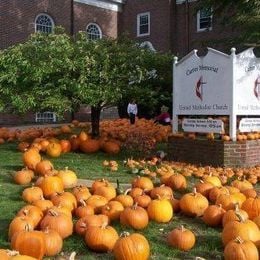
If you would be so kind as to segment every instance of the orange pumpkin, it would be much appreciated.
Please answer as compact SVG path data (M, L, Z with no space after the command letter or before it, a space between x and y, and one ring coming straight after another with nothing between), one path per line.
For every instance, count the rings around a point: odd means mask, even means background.
M130 234L126 232L124 232L115 244L113 250L113 254L116 260L124 260L137 259L148 260L150 255L150 248L149 244L147 240L143 235L136 233Z
M12 237L11 242L11 248L15 250L19 251L20 254L26 255L37 258L38 259L42 259L46 251L45 239L44 236L43 232L39 231L25 230L18 232Z
M114 247L115 244L119 237L117 232L113 227L104 225L100 227L90 226L87 231L85 235L85 241L88 247L96 252L106 252L111 251Z
M191 249L195 244L196 238L195 240L195 236L192 231L189 230L184 228L182 225L181 228L177 228L173 230L168 234L167 239L169 245L180 250L187 251Z

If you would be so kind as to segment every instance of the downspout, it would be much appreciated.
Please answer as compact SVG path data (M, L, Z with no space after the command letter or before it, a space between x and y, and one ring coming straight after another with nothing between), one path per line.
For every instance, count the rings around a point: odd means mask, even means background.
M190 16L189 3L188 1L190 0L186 0L185 3L185 19L186 29L185 27L186 31L186 36L187 42L186 49L187 47L186 53L189 53L190 51L190 31L189 33L190 29Z
M70 8L71 12L70 13L70 21L71 19L70 28L70 35L73 36L74 36L74 0L71 0L70 5L71 5Z

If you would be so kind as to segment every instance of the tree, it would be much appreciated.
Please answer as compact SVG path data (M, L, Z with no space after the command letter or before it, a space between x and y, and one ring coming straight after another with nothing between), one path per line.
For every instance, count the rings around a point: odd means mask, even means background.
M99 128L100 112L103 107L110 105L117 104L122 97L127 95L130 89L137 86L147 75L147 71L142 62L146 50L139 48L132 42L128 40L114 39L105 38L97 41L92 41L86 38L85 33L79 33L75 40L62 32L59 31L54 34L48 34L37 33L32 35L30 39L26 42L10 48L2 52L0 56L0 97L2 109L12 108L14 112L24 113L28 111L51 110L61 115L66 111L73 111L78 104L87 104L91 106L92 126L92 136L99 136ZM129 82L134 82L134 84L129 85Z
M27 42L8 48L0 53L0 98L1 110L23 114L29 111L36 112L47 110L55 111L59 116L71 110L72 103L71 96L69 92L74 82L70 77L73 64L72 62L73 52L72 42L69 36L63 33L58 32L54 34L47 35L40 33L33 34Z
M260 0L199 0L199 8L207 8L212 10L213 14L217 17L223 17L222 23L231 26L239 31L240 35L233 40L240 42L246 46L260 47L260 30L259 32L260 24Z

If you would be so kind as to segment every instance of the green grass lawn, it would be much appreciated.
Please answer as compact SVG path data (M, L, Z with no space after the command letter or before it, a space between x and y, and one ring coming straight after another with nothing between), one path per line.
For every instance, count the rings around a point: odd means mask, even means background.
M150 243L151 249L151 259L165 260L168 259L195 259L196 256L210 260L217 259L222 259L223 255L223 249L220 237L221 229L214 229L207 226L199 218L195 219L186 217L180 214L176 214L170 223L166 224L158 224L150 222L147 228L139 232L144 234ZM21 194L24 187L14 184L11 173L22 168L22 156L21 152L17 151L17 144L13 143L0 145L0 207L1 211L0 218L0 248L9 248L9 243L7 239L8 226L15 214L25 203L22 201ZM89 155L78 153L70 153L54 159L51 159L56 169L61 169L67 166L76 172L79 178L89 179L106 178L114 182L118 179L123 183L129 183L135 175L129 174L127 170L123 166L123 160L127 158L129 154L125 153L115 156L110 156L100 153ZM190 229L196 234L196 246L190 252L183 252L170 248L166 243L166 236L169 231L176 227L180 226L181 224ZM113 259L112 254L96 254L90 251L84 243L83 238L73 235L64 241L63 250L66 254L75 251L77 252L77 259L85 259L89 260L96 259ZM119 164L119 172L111 172L104 170L102 164L103 160L116 160ZM134 231L124 228L116 222L115 227L119 233L125 230L132 232ZM190 182L194 182L194 178L190 178Z

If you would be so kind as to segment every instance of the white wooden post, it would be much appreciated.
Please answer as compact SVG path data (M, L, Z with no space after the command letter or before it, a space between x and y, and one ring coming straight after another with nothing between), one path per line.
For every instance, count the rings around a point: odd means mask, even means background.
M176 65L178 61L178 57L175 56L174 58L173 65L173 91L172 89L173 96L172 113L172 126L173 132L178 132L178 114L177 116L175 107L176 101L176 90L175 92L176 84Z
M229 134L232 140L232 141L236 141L237 122L237 118L235 104L235 96L236 98L235 91L236 73L236 68L235 64L236 60L236 50L235 48L231 48L231 56L230 54L231 62L231 68L232 76L231 74L232 80L232 98L231 107L232 105L231 113L229 117Z

